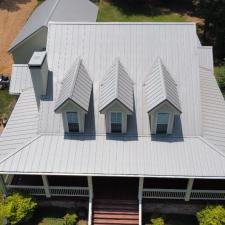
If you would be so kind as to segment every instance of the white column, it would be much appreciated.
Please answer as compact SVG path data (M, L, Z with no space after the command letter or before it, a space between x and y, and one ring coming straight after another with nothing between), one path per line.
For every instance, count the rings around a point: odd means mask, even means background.
M139 188L138 192L139 206L139 225L142 225L142 199L143 191L144 179L145 178L141 177L139 179Z
M8 185L11 185L12 181L13 181L14 175L12 175L8 174L5 179L5 183Z
M93 196L93 186L92 177L90 176L87 177L88 181L89 194L89 198L91 198L92 200Z
M42 175L42 179L45 191L46 197L48 198L52 197L51 196L49 188L48 180L46 175Z
M88 217L88 225L91 225L92 223L92 208L93 192L93 186L92 177L90 176L87 177L88 182L89 194L89 202Z
M0 177L0 188L3 194L3 195L7 195L7 192L4 180L1 174Z
M141 177L139 179L139 184L138 197L139 201L142 201L143 187L144 183L144 179L145 178Z
M193 186L194 180L195 179L191 178L189 179L188 180L187 187L185 197L185 201L189 201L190 199L191 194Z

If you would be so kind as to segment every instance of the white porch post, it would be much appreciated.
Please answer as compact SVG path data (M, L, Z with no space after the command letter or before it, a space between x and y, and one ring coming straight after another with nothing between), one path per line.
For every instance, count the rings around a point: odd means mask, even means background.
M138 193L139 207L139 225L142 225L142 199L143 191L144 179L145 178L141 177L139 179L139 188Z
M188 180L187 187L185 197L185 201L189 201L190 199L191 194L193 186L194 180L195 179L191 178L189 179Z
M0 188L3 194L3 195L7 195L7 191L4 180L1 174L0 177Z
M91 225L92 223L92 209L93 193L93 186L92 177L90 176L87 177L88 182L89 194L89 202L88 217L88 225Z
M48 179L46 175L42 175L42 179L45 191L46 197L48 198L52 197L51 196L49 188Z

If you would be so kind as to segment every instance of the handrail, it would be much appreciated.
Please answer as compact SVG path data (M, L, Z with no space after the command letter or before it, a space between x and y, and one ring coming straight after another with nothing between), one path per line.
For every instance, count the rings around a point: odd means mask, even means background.
M186 191L185 189L143 189L143 193L142 194L143 198L162 199L185 199L185 195ZM190 200L225 200L225 190L192 190L190 196Z
M89 191L88 187L80 187L74 186L76 187L55 186L48 186L51 196L71 196L88 197L89 195ZM45 195L45 191L44 186L35 186L17 185L7 185L6 187L8 191L8 192L19 191L27 193L25 194L36 195Z

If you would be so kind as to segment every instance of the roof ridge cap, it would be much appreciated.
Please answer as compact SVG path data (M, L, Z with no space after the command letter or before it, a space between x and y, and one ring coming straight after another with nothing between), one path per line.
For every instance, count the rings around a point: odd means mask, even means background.
M118 94L119 87L118 89L119 81L119 66L120 60L119 62L119 58L120 57L116 58L116 99L118 99L119 93Z
M16 150L11 154L7 156L7 157L0 161L0 165L1 164L16 154L21 151L26 147L38 139L43 135L40 134L36 136L27 142L21 147Z
M217 148L207 140L203 137L201 136L197 137L203 142L209 146L210 148L211 146L211 149L219 154L225 158L225 153L224 153Z
M78 64L76 65L76 69L74 73L75 77L71 86L70 95L69 93L69 98L72 96L74 88L77 82L79 69L82 62L82 60L80 57L76 60L78 61L74 63Z
M164 75L162 68L162 61L160 57L157 57L157 62L158 60L157 64L158 63L160 68L161 82L163 87L162 91L163 89L163 94L165 99L167 99L166 85Z
M56 1L50 12L48 17L47 18L45 22L45 26L47 24L48 27L48 22L52 16L52 15L58 4L61 0L56 0Z

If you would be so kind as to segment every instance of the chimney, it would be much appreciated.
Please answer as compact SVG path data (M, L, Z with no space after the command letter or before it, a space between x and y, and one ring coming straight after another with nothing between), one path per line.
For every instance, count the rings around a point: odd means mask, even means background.
M32 81L35 93L36 99L39 108L40 103L40 99L42 95L46 95L47 88L48 74L48 67L46 53L45 51L37 51L39 52L34 52L28 64L31 74Z

